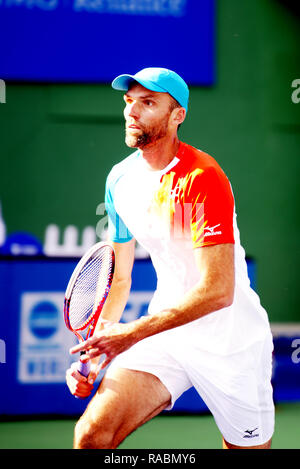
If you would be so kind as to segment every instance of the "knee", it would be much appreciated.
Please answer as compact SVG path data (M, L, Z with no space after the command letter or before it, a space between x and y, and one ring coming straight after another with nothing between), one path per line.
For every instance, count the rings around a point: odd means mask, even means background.
M83 417L77 422L75 427L74 434L74 449L114 449L113 442L113 436L109 429L104 429L101 424L88 421Z

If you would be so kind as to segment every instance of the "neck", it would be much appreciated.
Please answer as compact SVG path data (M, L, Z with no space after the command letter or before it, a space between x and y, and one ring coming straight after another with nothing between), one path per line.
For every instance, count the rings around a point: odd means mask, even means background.
M144 148L140 148L141 154L144 159L148 164L150 169L154 171L161 170L168 166L168 165L173 159L176 154L177 154L180 143L177 135L166 140L163 138L157 141L153 144L148 145Z

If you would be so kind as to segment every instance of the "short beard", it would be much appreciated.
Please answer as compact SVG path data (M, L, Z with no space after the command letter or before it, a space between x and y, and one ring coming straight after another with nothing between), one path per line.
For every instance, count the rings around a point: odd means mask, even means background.
M131 135L126 130L126 136L125 141L127 146L133 148L140 148L142 149L148 146L155 144L159 140L165 137L167 133L168 124L170 113L168 114L161 123L160 127L152 128L143 130L143 133L139 135Z
M133 148L140 148L142 149L154 143L162 138L166 135L166 132L162 132L156 133L148 132L144 132L140 135L137 136L128 134L126 132L126 136L125 141L127 146Z

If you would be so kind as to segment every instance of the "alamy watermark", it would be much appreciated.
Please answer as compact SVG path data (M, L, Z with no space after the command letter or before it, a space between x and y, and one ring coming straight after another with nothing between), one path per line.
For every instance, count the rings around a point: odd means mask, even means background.
M0 364L6 363L6 345L4 340L0 339Z
M144 222L148 228L148 234L155 238L171 239L184 239L192 233L198 239L222 234L219 228L220 223L213 227L204 227L204 203L198 203L194 204L188 203L174 203L173 206L172 200L158 207L156 206L148 211ZM96 210L96 214L101 216L96 226L96 233L99 238L102 238L102 233L106 231L109 226L108 219L110 217L110 224L113 226L116 238L126 240L132 236L123 221L113 209L108 218L105 202L98 204Z
M292 341L291 347L295 349L292 354L292 361L295 365L296 364L300 363L300 338L297 338Z
M4 80L0 79L0 103L4 104L5 102L6 104L6 85Z
M291 96L291 99L294 104L298 104L300 101L300 78L296 79L295 78L292 82L291 87L296 89L292 92Z

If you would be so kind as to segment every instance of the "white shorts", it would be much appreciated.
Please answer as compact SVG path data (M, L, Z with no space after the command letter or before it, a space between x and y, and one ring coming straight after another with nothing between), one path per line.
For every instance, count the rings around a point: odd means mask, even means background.
M271 384L273 343L271 335L267 334L266 340L254 343L246 349L238 353L222 356L200 349L193 344L173 342L174 347L170 346L172 342L165 339L169 330L143 340L118 356L110 366L142 371L156 375L171 394L171 403L167 410L171 410L175 402L183 392L194 386L197 391L211 412L222 435L227 442L239 446L253 446L265 444L272 436L274 429L274 415L273 392Z

